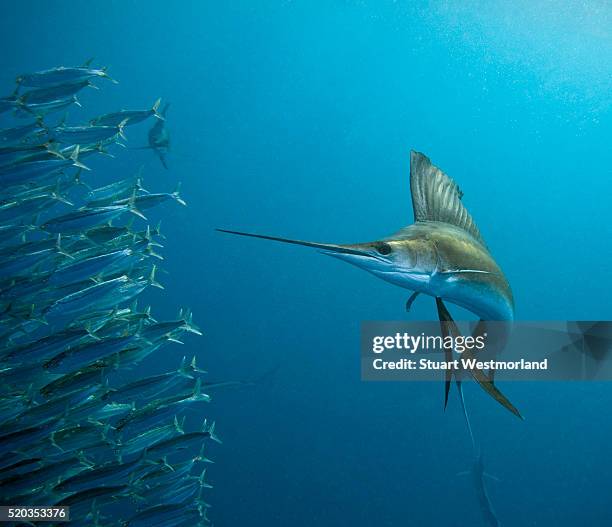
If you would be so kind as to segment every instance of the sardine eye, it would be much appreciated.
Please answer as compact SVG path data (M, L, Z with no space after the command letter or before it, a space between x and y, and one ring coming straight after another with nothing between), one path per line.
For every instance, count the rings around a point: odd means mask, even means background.
M392 250L391 246L387 243L381 242L382 243L378 243L375 247L375 250L381 255L385 256L391 254Z

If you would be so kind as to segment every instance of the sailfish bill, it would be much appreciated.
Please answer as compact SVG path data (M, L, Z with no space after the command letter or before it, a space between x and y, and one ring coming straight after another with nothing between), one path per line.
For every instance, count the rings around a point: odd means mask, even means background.
M362 251L345 246L297 240L274 236L265 235L220 229L216 229L217 231L237 235L276 241L284 243L316 248L326 251L365 256L369 256L366 251Z

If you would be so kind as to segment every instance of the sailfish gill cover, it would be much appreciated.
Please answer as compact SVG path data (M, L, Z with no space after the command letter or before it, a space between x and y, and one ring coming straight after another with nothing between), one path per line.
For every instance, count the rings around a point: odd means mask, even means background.
M126 156L129 150L117 147L125 138L124 128L147 119L163 122L158 100L151 110L117 112L94 118L89 124L69 124L61 115L78 102L75 94L96 80L101 88L113 81L104 70L87 65L77 68L60 67L18 76L18 90L3 99L1 111L17 117L14 126L0 130L0 341L1 378L0 399L0 505L69 505L72 525L207 525L205 494L205 444L216 437L213 423L202 419L194 429L184 426L186 409L208 401L201 370L193 356L182 360L173 370L146 376L132 374L144 358L161 355L168 344L181 341L185 333L201 334L188 310L181 310L176 319L159 321L149 307L138 306L139 296L149 288L163 288L158 280L163 236L146 218L155 216L154 207L167 201L185 204L177 192L161 193L146 188L141 175L131 176L114 167L110 178L86 166L93 156Z

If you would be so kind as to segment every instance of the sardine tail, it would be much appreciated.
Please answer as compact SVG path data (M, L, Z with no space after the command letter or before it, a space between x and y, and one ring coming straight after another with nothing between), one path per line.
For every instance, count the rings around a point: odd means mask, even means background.
M158 112L159 107L161 102L161 98L158 98L155 102L152 108L153 116L163 121L165 118L163 115Z

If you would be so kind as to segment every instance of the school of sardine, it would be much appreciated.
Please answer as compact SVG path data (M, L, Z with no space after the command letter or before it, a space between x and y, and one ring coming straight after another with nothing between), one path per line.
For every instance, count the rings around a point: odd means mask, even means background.
M183 309L175 320L156 321L149 308L138 308L138 297L146 288L162 288L158 280L162 234L148 223L145 214L166 201L185 205L178 192L158 193L147 192L139 175L105 184L96 184L96 173L87 167L87 157L106 154L125 139L124 128L148 119L162 124L165 118L158 112L159 100L148 110L115 112L93 118L86 124L51 123L72 105L80 105L77 95L81 90L113 80L104 70L85 65L81 67L59 67L18 76L16 92L0 99L0 112L23 121L0 132L0 506L69 505L71 525L154 527L209 525L203 491L210 486L206 479L205 446L217 439L214 424L203 419L196 430L184 426L187 411L209 400L196 359L184 359L171 371L143 377L133 373L142 360L189 333L201 335L189 311ZM157 124L152 129L156 137L164 127Z

